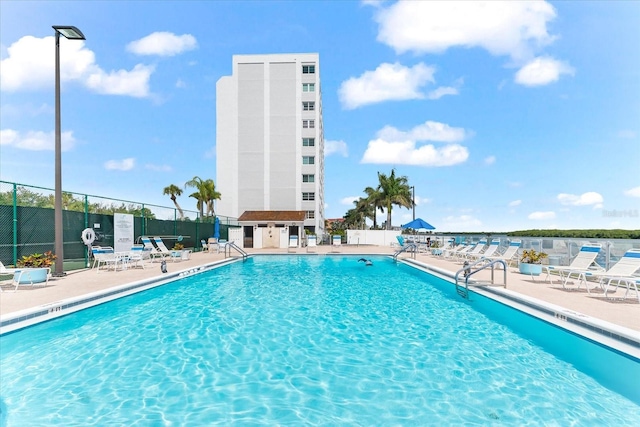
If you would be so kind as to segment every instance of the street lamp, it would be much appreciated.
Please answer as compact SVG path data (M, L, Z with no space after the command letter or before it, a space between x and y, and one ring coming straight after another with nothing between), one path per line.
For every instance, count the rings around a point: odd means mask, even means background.
M63 229L62 206L61 169L61 125L60 102L60 58L59 51L60 35L71 40L85 40L85 37L79 29L73 26L53 26L55 33L55 185L54 218L55 240L55 252L56 256L54 276L59 277L64 275L63 268L64 253L63 252Z
M416 207L415 198L415 186L411 186L410 188L412 189L412 198L413 216L413 220L415 220L415 205Z

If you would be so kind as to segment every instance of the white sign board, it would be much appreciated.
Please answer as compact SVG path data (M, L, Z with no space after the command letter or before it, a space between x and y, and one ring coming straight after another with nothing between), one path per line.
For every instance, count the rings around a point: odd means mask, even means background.
M134 242L134 231L133 214L128 214L114 213L114 250L117 252L129 252Z

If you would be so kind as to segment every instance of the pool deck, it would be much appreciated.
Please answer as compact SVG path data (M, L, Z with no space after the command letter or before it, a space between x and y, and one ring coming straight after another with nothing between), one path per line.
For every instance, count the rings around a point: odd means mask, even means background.
M561 307L569 311L630 330L633 335L640 336L640 305L633 291L623 301L624 290L620 289L613 295L616 299L604 299L602 291L592 290L590 296L583 288L576 290L576 284L572 285L572 290L564 290L555 276L553 283L545 283L543 275L535 279L519 273L516 268L510 267L507 271L507 289L526 298L542 301L553 306ZM144 269L139 268L114 271L79 270L70 272L63 278L52 278L46 287L40 286L22 286L15 292L9 282L2 282L0 297L0 316L4 318L15 313L54 303L121 285L162 276L159 262L152 263L147 262ZM343 245L337 248L320 245L313 252L317 254L333 254L392 255L396 249L391 247ZM198 252L191 255L191 259L178 262L167 262L168 272L175 272L226 259L224 253L214 253ZM452 274L462 268L461 264L423 253L417 253L415 261ZM307 253L306 247L295 250L281 249L259 250L247 249L248 254ZM503 274L501 270L495 273L496 283L502 283ZM480 279L488 277L489 271L478 273ZM411 255L403 253L400 258L411 259Z

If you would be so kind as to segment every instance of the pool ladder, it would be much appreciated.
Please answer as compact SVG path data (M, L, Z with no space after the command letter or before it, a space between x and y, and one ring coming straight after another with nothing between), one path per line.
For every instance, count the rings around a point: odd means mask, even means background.
M469 299L469 292L468 290L470 277L475 274L490 267L491 269L491 280L490 284L495 284L494 277L494 273L495 265L498 264L502 265L504 277L503 280L503 285L506 289L507 281L507 263L503 260L494 260L487 263L488 259L483 259L481 258L473 263L465 266L456 272L455 277L455 284L457 293L465 299ZM459 277L461 273L464 273L464 286L460 285L461 278Z
M397 261L397 258L401 253L410 251L408 250L410 249L414 249L410 252L412 253L412 258L415 259L417 251L418 251L418 246L414 243L408 243L408 244L402 247L397 251L393 254L393 257L394 261Z
M242 249L233 242L229 242L224 245L224 247L225 259L227 256L227 248L228 250L228 256L231 256L231 250L234 249L239 253L240 253L244 261L248 258L248 254Z

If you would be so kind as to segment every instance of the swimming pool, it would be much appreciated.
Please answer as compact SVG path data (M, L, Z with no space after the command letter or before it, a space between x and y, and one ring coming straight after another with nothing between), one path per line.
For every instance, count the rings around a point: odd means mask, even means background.
M567 355L550 355L536 338L516 333L535 328L539 335L591 354L598 362L625 372L629 379L640 372L638 362L522 314L478 298L472 304L457 297L450 283L385 258L375 258L371 268L349 256L256 256L243 263L236 263L0 337L0 406L7 425L344 425L446 425L499 423L504 425L595 424L635 425L640 417L640 403L629 390L614 391L601 385L607 378L594 378L573 367Z

